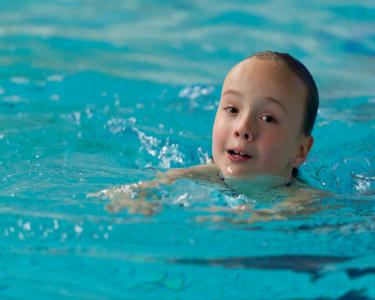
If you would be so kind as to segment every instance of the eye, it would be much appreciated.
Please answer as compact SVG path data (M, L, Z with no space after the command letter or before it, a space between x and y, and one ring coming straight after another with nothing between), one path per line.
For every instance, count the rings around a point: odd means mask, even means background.
M238 109L232 106L227 106L223 109L227 112L230 113L237 113L238 111Z
M264 115L266 116L262 116L261 119L262 120L265 122L270 123L272 122L276 123L276 119L270 115Z

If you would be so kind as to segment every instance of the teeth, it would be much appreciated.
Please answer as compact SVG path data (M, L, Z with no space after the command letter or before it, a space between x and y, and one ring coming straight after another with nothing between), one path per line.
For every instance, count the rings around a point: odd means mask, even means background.
M235 151L237 150L233 150L233 153L238 155L245 156L246 154L246 153Z

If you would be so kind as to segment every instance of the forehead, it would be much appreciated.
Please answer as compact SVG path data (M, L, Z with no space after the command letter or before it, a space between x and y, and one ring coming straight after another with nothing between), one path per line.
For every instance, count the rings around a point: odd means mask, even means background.
M223 94L227 89L235 90L245 95L252 94L250 95L268 96L275 97L279 100L286 98L292 101L301 101L306 99L307 91L305 85L299 77L292 71L290 69L286 63L280 60L262 59L256 57L252 57L245 60L236 65L228 74L223 85Z

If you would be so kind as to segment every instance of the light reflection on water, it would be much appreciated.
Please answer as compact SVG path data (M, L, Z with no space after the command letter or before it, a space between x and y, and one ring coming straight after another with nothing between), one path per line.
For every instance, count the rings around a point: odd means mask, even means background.
M357 296L373 297L374 261L374 127L374 9L371 1L352 4L348 2L284 3L281 15L278 1L245 3L179 2L112 1L107 3L78 1L26 2L22 8L14 2L0 3L0 176L1 182L0 199L1 297L18 299L33 294L35 298L66 295L76 298L134 297L149 298L156 294L162 298L240 298L246 295L262 298L266 289L270 299L285 295L289 298ZM236 190L184 179L155 191L159 199L157 213L148 217L125 210L113 215L105 211L110 199L86 198L87 193L154 178L157 170L208 162L211 151L211 128L223 78L230 67L254 51L268 48L291 52L306 63L317 79L322 101L314 134L316 143L307 162L300 170L301 178L314 187L332 191L335 195L319 199L303 209L279 212L277 218L264 214L254 222L248 222L255 210L269 209L283 201L264 194L271 183L263 178L241 187L252 197L245 197ZM232 209L246 203L252 209L238 213Z

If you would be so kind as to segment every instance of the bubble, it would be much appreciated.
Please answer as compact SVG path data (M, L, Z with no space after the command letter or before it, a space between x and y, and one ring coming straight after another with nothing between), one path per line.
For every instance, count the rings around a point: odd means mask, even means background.
M178 144L173 144L169 145L169 139L167 139L165 146L163 146L159 153L157 157L160 159L160 164L158 165L162 168L166 169L171 167L171 163L173 162L182 164L184 161L185 156L184 155L179 149Z
M370 182L358 179L356 181L356 185L354 187L356 191L361 192L362 192L362 193L367 191L370 186Z
M77 234L81 234L83 230L82 227L78 226L80 225L76 225L74 226L74 230Z
M27 222L23 224L23 230L28 231L32 230L31 229L31 223L29 222Z
M198 150L197 148L199 159L201 164L207 164L210 160L208 153L203 151L204 150L200 147L198 147Z
M87 115L87 119L91 119L93 116L92 111L91 113L90 109L87 108L85 111L86 115Z
M73 112L73 116L75 120L76 124L76 125L80 126L81 114L80 112Z

